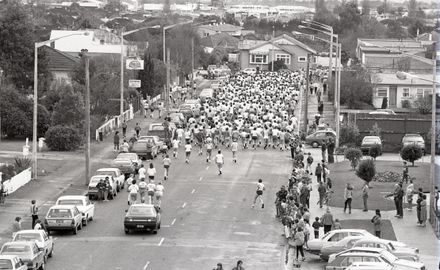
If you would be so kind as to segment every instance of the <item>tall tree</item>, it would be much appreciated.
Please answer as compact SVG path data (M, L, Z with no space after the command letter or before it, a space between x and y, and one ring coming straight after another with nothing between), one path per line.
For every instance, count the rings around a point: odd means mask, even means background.
M371 8L369 0L363 0L362 5L362 15L366 15L367 17L370 13L370 10Z
M409 0L408 7L408 18L409 16L411 18L416 17L417 13L417 9L418 5L416 0Z
M139 90L144 98L148 96L152 97L156 86L154 75L154 69L155 69L153 60L151 56L152 55L147 52L145 52L143 57L144 63L144 69L138 72L138 79L141 80L141 86Z
M348 30L355 29L360 25L361 21L361 17L356 2L352 1L348 2L347 2L340 4L342 5L337 8L337 12L339 16L339 20L340 28L344 31Z
M171 13L170 6L170 0L164 0L163 11L164 14L169 15Z

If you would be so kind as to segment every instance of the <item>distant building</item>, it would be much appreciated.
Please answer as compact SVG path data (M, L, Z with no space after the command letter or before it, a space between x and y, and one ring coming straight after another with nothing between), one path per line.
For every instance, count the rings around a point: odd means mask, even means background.
M242 31L243 27L229 24L217 24L213 25L202 25L198 27L197 28L197 32L201 38L207 37L211 35L220 34L220 33L227 34L233 36L237 36L237 37L242 35Z
M261 70L268 70L268 64L275 60L283 60L288 69L292 70L296 70L307 67L307 58L308 54L316 55L316 51L290 36L284 34L268 41L254 40L242 40L239 45L240 57L239 55L240 69L250 68L258 68ZM310 62L314 61L313 57Z
M200 44L204 47L206 52L210 53L213 50L218 47L220 47L224 48L229 51L237 51L238 49L239 39L227 34L224 33L221 33L217 34L211 35L201 39Z
M47 64L48 69L51 73L54 80L58 82L65 82L70 84L71 80L70 74L80 62L80 58L77 56L73 56L69 54L60 51L48 46L43 46L42 48L44 51L48 60L48 66Z

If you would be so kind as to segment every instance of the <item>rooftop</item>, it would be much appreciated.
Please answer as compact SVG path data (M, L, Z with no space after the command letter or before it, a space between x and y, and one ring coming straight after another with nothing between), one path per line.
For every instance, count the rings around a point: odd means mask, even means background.
M408 77L404 79L401 79L397 77L396 73L375 73L372 78L372 82L379 85L387 85L391 84L396 85L415 85L432 86L433 75L431 74L418 74L416 75L422 79L416 78Z

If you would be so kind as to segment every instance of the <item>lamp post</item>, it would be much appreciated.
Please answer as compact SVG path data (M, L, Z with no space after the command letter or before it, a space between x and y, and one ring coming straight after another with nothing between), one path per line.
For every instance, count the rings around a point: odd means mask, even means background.
M143 30L148 29L156 29L161 27L158 25L154 25L156 26L151 26L139 28L131 31L124 32L123 28L120 34L120 43L121 47L120 56L120 74L121 72L120 79L120 117L122 118L123 115L124 109L123 107L124 103L124 60L123 62L124 56L124 36ZM124 120L122 119L121 120L119 124Z
M37 169L37 131L38 99L38 48L39 48L60 39L72 36L81 35L87 36L90 34L87 32L83 32L81 33L76 33L67 35L52 39L40 42L36 42L34 45L34 74L33 109L33 143L32 147L33 167L33 171L34 179L36 180L38 176L37 175L38 170Z

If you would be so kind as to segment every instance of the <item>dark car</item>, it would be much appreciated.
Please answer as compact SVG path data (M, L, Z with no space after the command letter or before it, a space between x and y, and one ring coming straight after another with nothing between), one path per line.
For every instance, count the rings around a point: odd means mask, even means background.
M140 159L147 159L147 148L148 140L144 140L140 141L134 142L130 149L130 152L135 153L139 156ZM159 151L159 147L154 140L150 140L151 146L152 146L151 151L152 158L158 157L157 156Z
M124 223L124 230L127 235L131 231L151 231L156 234L161 225L161 220L159 210L156 206L149 204L132 204L126 212Z
M312 146L312 147L316 148L322 145L323 141L328 141L331 137L331 139L335 140L336 136L336 134L333 130L329 129L324 129L326 130L319 130L307 136L305 141L306 141L307 144Z
M363 153L364 154L369 154L372 147L376 145L379 146L379 155L382 155L382 141L380 137L376 136L365 136L362 141L361 146L361 150Z
M402 139L402 147L409 145L414 145L412 144L418 145L422 150L424 156L426 154L425 143L424 138L419 134L405 134L403 138Z

